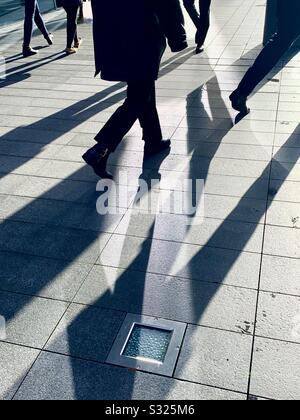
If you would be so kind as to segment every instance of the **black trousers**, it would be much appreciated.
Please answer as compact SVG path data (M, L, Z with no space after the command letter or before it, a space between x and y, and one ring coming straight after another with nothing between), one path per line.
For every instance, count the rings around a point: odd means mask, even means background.
M112 116L95 138L96 141L108 148L110 152L114 151L138 119L143 130L143 140L147 143L158 142L162 140L162 133L158 114L156 106L156 100L155 81L144 81L128 82L127 94L127 98L124 103Z
M25 9L24 32L24 47L29 47L31 42L32 35L33 29L33 23L35 23L42 34L45 38L49 36L49 34L46 27L40 12L39 6L37 0L25 0Z
M64 6L64 8L67 14L67 48L71 48L73 46L73 42L77 43L78 41L77 28L77 19L79 8L79 6L74 5L70 5L68 6Z
M247 97L251 94L258 84L262 81L278 62L300 35L299 13L300 9L298 4L295 8L284 3L289 3L287 2L279 2L278 15L278 31L270 40L259 55L254 64L248 71L242 80L238 88L241 94Z
M197 29L196 42L198 44L203 45L207 36L208 31L210 26L210 12L211 0L199 0L199 13L195 6L196 0L183 0L186 9L194 23Z

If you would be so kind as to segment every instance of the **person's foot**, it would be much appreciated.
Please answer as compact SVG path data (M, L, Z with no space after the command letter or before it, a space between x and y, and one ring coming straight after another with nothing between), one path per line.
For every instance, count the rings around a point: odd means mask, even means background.
M53 45L53 41L54 37L52 33L49 33L47 37L45 37L46 40L49 46L52 46Z
M201 54L199 53L203 52L204 48L203 44L198 44L196 48L196 54Z
M81 46L83 42L83 39L82 38L78 38L78 42L75 42L74 44L74 48L79 49Z
M229 98L232 104L233 109L234 109L244 115L248 114L250 112L250 108L248 108L247 103L247 96L242 95L239 91L238 89L231 94Z
M23 47L23 57L28 57L33 56L38 54L38 51L33 49L34 48L28 47Z
M171 140L161 140L160 142L148 143L145 144L144 152L146 156L149 156L157 154L171 147Z
M65 49L65 53L68 55L76 54L78 51L76 48L72 47L73 48L67 48Z
M92 167L94 171L100 178L105 179L113 179L113 177L107 170L107 163L109 156L109 150L99 144L97 144L97 145L88 150L82 157L85 162L90 166Z

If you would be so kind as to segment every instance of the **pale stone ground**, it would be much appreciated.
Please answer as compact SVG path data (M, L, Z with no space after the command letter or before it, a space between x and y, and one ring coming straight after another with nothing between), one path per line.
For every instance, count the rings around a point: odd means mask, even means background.
M166 179L200 178L205 180L205 221L201 224L180 215L141 216L133 214L130 203L117 215L101 217L96 212L96 177L82 162L81 155L93 142L93 137L124 97L123 84L110 84L93 78L94 71L90 25L80 26L85 46L78 55L66 59L61 53L66 39L60 12L49 14L55 34L55 47L41 49L39 57L25 60L18 57L21 32L17 25L0 28L1 50L7 61L8 78L0 90L0 192L1 196L0 277L0 313L7 321L7 337L0 342L0 399L299 399L300 395L300 229L300 128L300 57L295 50L285 68L282 61L250 101L252 113L240 123L233 125L236 113L231 110L228 98L261 47L265 0L214 0L212 27L205 52L199 56L193 55L193 48L177 55L166 54L158 84L158 103L165 136L173 138L170 156L143 162L140 128L136 126L110 162L114 174L126 171L131 180L161 177L161 186ZM127 312L150 315L188 324L183 346L172 378L132 371L107 364L106 359ZM43 38L35 37L34 46L44 46ZM194 29L187 19L190 38ZM152 192L157 195L158 183Z

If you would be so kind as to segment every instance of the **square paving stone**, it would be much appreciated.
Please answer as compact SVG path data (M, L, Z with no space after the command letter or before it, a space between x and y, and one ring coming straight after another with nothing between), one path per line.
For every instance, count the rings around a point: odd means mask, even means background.
M176 276L203 281L214 282L252 288L257 288L258 284L261 256L257 254L214 248L170 242L131 237L127 236L113 235L98 260L99 264L127 269L132 269L160 274Z
M261 288L262 290L293 295L300 296L300 284L299 280L300 276L300 260L298 259L284 258L264 255L263 258L261 280Z
M242 392L247 392L251 354L252 339L250 336L200 327L189 326L176 370L175 377L180 379Z
M11 400L21 384L24 378L39 354L38 350L31 349L1 342L0 345L0 374L1 378L0 385L0 400Z
M287 227L296 228L300 228L300 203L293 203L274 201L269 203L269 206L267 214L267 223L271 225L283 226Z
M46 348L51 351L59 353L96 361L104 362L106 359L114 341L125 318L125 313L113 310L80 305L76 304L72 304L60 322L53 334Z
M67 301L71 301L80 287L92 267L86 264L75 264L53 259L36 257L13 253L8 253L0 252L0 289L6 291L21 293L42 297Z
M35 365L22 385L15 398L17 400L108 400L112 401L125 400L219 400L246 400L245 395L203 386L140 372L135 372L125 369L67 357L62 355L42 353Z
M97 259L105 246L110 236L109 234L104 234L82 230L70 229L59 227L49 226L27 223L6 221L0 226L1 234L0 246L2 250L20 252L37 256L55 258L65 260L78 261L88 263L94 263Z
M267 226L266 231L264 245L264 253L269 255L280 256L295 258L300 258L300 229L294 228L277 227L273 226Z
M42 348L45 344L55 327L67 308L67 304L59 301L32 297L12 293L0 292L0 307L1 315L6 321L6 341L12 343L38 348Z
M299 344L294 344L266 339L260 338L256 338L255 343L253 363L251 378L251 394L258 395L267 398L281 400L300 400L300 384L299 380L300 374L300 357Z
M151 215L145 214L140 214L136 215L128 212L122 220L116 231L119 234L124 234L142 237L152 237L159 240L164 240L215 247L238 250L242 250L254 252L261 252L262 247L263 229L261 225L250 223L243 223L231 221L222 221L214 219L205 219L203 220L182 215L166 214Z
M258 316L256 334L260 336L299 343L300 345L300 297L271 293L267 293L261 292L259 296Z
M240 332L251 333L253 329L256 303L256 292L251 290L195 281L191 281L174 277L167 277L140 272L119 270L108 267L95 266L74 300L80 303L105 307L127 312L146 315L188 323L211 326Z
M300 165L298 164L285 163L273 162L272 165L271 179L274 180L284 180L291 181L300 182Z
M282 181L278 180L271 180L269 192L269 199L272 200L292 202L296 202L299 203L300 201L300 182L285 181L284 184Z

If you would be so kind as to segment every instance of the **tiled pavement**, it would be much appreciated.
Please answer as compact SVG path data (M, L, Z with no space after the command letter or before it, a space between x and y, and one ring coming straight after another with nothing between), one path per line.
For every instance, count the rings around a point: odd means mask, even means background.
M124 85L107 83L93 78L92 45L89 26L81 26L85 46L78 55L66 58L61 54L65 36L60 13L55 14L55 47L42 49L36 59L19 60L18 29L0 40L7 62L8 78L0 90L0 192L1 196L0 273L0 314L7 320L7 339L0 342L0 399L299 399L300 395L300 218L300 166L298 162L300 146L300 97L299 54L294 50L286 67L278 66L251 100L252 114L234 126L228 96L261 48L264 12L264 0L213 0L213 24L205 53L194 57L192 49L176 55L166 54L158 87L158 102L165 136L172 136L173 144L169 157L143 162L140 128L136 126L110 162L115 175L127 170L130 179L161 177L161 189L168 178L205 178L205 219L203 224L188 224L185 216L161 214L156 217L133 214L130 204L115 216L100 217L96 211L96 178L81 160L81 154L93 141L93 136L124 97ZM105 361L127 313L144 314L189 324L173 378L168 378L109 365ZM43 39L36 37L34 45L43 45Z

